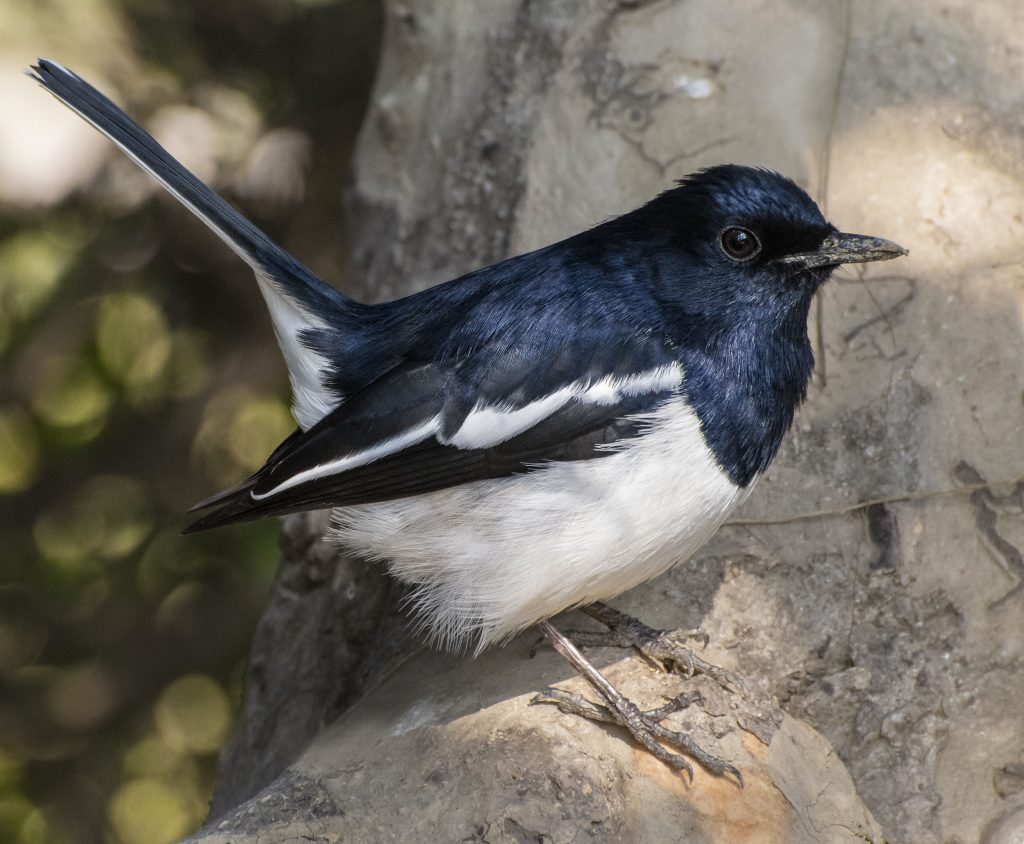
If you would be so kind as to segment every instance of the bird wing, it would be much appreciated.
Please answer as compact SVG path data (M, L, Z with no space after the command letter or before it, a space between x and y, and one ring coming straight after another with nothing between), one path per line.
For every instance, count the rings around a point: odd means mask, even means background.
M586 460L612 453L612 446L644 431L644 414L653 411L681 387L682 371L666 348L637 340L641 347L598 372L592 367L575 381L556 374L558 367L545 358L488 360L482 368L477 360L409 362L397 367L348 399L308 431L297 433L279 447L261 470L240 485L200 504L216 508L188 527L189 533L229 523L307 510L370 503L426 493L475 481L534 471L550 461ZM632 361L632 371L623 371L622 360ZM529 394L521 388L529 382Z

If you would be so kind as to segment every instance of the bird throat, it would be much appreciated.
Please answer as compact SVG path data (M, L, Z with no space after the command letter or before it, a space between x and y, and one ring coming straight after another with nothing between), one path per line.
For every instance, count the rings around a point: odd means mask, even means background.
M719 342L701 347L683 346L679 350L684 372L684 394L699 418L704 439L720 467L738 487L746 487L769 466L777 453L798 407L805 397L814 364L813 352L807 334L807 310L798 308L771 331L756 323L741 325L720 337Z

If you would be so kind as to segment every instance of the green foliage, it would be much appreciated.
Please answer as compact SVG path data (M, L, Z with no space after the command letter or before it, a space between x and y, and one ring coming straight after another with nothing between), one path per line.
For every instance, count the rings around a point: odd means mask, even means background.
M197 827L205 817L216 757L236 718L245 655L277 563L277 523L267 522L196 536L180 536L189 504L251 473L292 427L284 368L250 273L219 241L151 187L111 146L92 137L5 61L0 61L0 101L28 103L19 120L33 122L27 134L0 137L0 170L13 160L22 179L0 183L0 672L0 842L172 842ZM0 52L26 65L37 55L51 56L95 80L176 147L178 153L287 246L295 229L309 263L338 278L341 182L372 76L380 14L373 0L267 0L230 4L0 0ZM312 151L319 178L275 193L273 174L259 173L254 150L267 133L284 126ZM318 235L296 222L299 212L319 221Z

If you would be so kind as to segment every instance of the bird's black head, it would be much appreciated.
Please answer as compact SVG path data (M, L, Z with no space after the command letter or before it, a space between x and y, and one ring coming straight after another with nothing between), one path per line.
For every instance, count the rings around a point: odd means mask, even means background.
M635 222L648 231L657 231L666 241L679 272L669 274L660 293L710 318L715 313L734 321L742 310L757 309L768 321L788 315L795 309L804 311L814 293L839 264L890 259L906 253L899 245L877 238L839 233L825 218L809 195L791 180L769 170L734 165L717 166L692 175L639 210Z
M722 469L738 486L746 486L770 464L806 391L814 361L806 329L812 295L841 263L891 259L906 253L900 246L880 238L843 234L827 222L813 200L791 180L766 170L731 165L712 168L693 175L642 208L615 221L608 241L628 250L646 270L644 289L653 299L664 332L684 368L684 396L699 417L705 439Z

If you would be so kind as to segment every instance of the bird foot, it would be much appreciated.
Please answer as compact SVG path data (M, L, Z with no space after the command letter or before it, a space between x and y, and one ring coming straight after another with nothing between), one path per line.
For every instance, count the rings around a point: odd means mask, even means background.
M605 626L607 631L571 631L566 634L579 647L603 647L634 648L650 662L667 672L692 677L696 674L704 674L726 689L745 692L745 684L737 674L706 661L698 656L687 645L687 641L700 640L702 649L707 647L709 636L702 630L661 630L652 628L635 618L602 603L598 602L579 609Z
M702 698L699 693L679 695L660 708L643 711L627 698L599 671L583 656L573 642L548 621L541 621L538 626L553 648L575 668L604 700L604 705L594 703L579 695L555 688L549 688L532 699L531 704L545 703L554 704L564 713L578 715L591 720L620 725L626 728L638 743L654 756L673 768L684 772L692 783L694 770L685 757L668 749L667 745L681 751L712 773L718 775L731 774L742 788L744 779L736 767L705 751L686 734L666 727L661 723L666 717L687 707Z
M671 767L684 772L692 783L694 770L685 757L668 749L665 744L681 750L711 773L719 776L729 774L735 777L739 785L743 787L743 776L735 766L705 751L685 733L667 728L661 722L670 715L685 709L701 699L699 693L678 695L662 707L644 711L624 697L609 701L608 705L597 704L578 694L550 687L531 698L530 704L553 704L564 714L574 714L593 721L624 726L639 744L654 756Z

